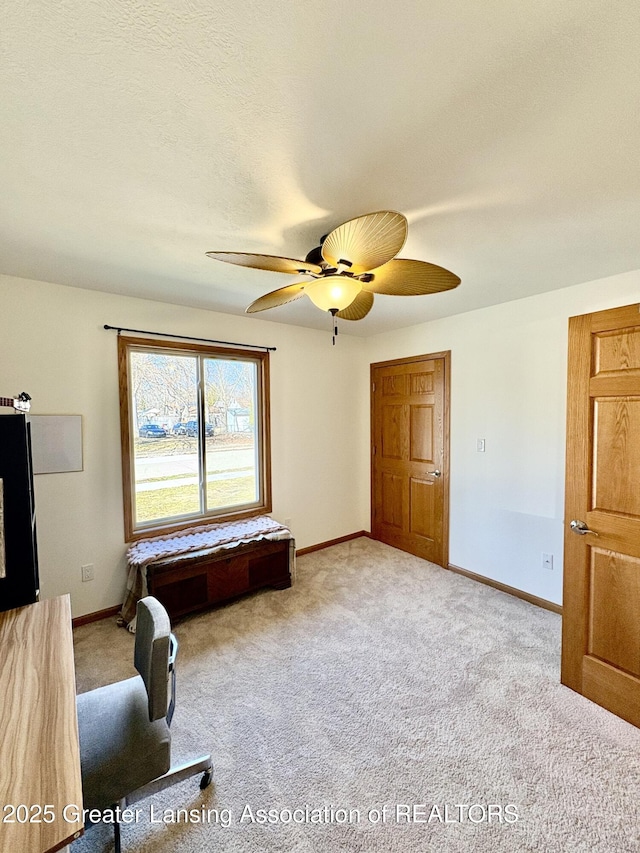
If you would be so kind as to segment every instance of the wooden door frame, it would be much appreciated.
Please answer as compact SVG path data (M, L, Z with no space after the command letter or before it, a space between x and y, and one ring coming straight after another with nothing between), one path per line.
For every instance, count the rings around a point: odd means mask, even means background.
M445 569L449 564L449 519L450 473L450 409L451 365L451 350L406 357L380 362L370 363L370 529L374 530L374 490L375 486L374 473L374 406L373 375L375 370L381 368L420 362L433 359L444 359L444 369L443 434L443 461L442 465L443 483L443 562Z
M568 566L572 561L583 562L582 549L584 545L580 537L568 538L566 526L571 518L583 518L587 511L589 487L583 475L584 470L589 468L593 450L591 440L578 442L576 436L588 436L590 432L591 403L589 395L589 385L591 373L591 361L576 360L575 352L580 352L586 340L590 338L592 313L568 318L568 352L567 403L565 447L565 500L563 526L563 609L561 655L561 683L577 692L582 694L582 658L587 648L587 623L581 614L580 621L575 620L575 613L585 613L588 608L588 579L583 575L580 584L568 584Z

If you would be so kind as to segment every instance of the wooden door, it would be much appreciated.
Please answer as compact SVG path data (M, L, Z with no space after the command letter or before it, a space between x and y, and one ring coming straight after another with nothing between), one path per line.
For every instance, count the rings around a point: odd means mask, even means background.
M374 538L443 566L448 562L449 419L449 376L450 352L371 365L372 395L372 534Z
M562 666L562 683L639 727L640 721L640 305L636 305L571 318L569 329L569 361Z

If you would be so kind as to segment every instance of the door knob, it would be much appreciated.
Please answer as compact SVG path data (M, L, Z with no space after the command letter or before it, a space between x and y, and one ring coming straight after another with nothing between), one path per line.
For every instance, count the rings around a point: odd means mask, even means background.
M431 475L437 478L439 478L441 475L441 471L437 469L432 472L429 472Z
M600 535L598 533L589 529L585 522L578 520L572 520L570 523L570 527L573 532L579 535L583 535L590 534L596 536Z

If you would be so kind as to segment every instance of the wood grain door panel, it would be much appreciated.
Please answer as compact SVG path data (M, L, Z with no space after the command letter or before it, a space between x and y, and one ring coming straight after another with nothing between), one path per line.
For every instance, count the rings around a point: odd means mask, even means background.
M379 488L381 506L380 521L382 526L394 528L400 532L402 529L404 512L403 511L403 486L402 477L384 471L380 473Z
M640 677L640 559L592 546L591 551L589 635L587 651L589 655L596 657L635 676Z
M440 515L438 506L440 494L435 479L423 480L411 477L409 481L409 495L410 499L409 516L409 531L411 535L423 538L435 543L439 535L440 521Z
M594 376L611 375L628 375L633 372L640 372L640 329L636 327L631 327L624 329L618 329L595 333L594 347L595 365Z
M640 721L640 305L624 307L570 319L568 393L562 672L563 683L637 726ZM574 518L585 522L591 533L576 536L568 527Z
M411 462L426 463L434 463L435 450L434 445L434 405L419 404L409 406L409 458Z
M406 441L406 408L399 404L385 402L381 408L382 426L380 450L382 458L390 460L401 460L404 455L404 445Z
M611 512L640 518L640 441L634 443L633 436L640 436L640 397L625 397L611 396L607 398L594 398L594 438L592 466L593 486L592 509Z
M384 542L445 566L448 560L448 440L449 352L372 365L372 536Z

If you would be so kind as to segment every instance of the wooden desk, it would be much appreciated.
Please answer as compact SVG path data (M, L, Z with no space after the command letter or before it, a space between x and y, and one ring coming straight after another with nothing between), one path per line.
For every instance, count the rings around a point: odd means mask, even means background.
M66 595L0 613L0 850L20 853L50 853L68 845L83 832L81 779L76 704L75 677L69 596ZM62 809L70 804L76 805L81 819L64 821ZM23 808L11 815L11 806ZM6 823L7 817L13 817L16 822ZM52 807L45 814L44 806Z

